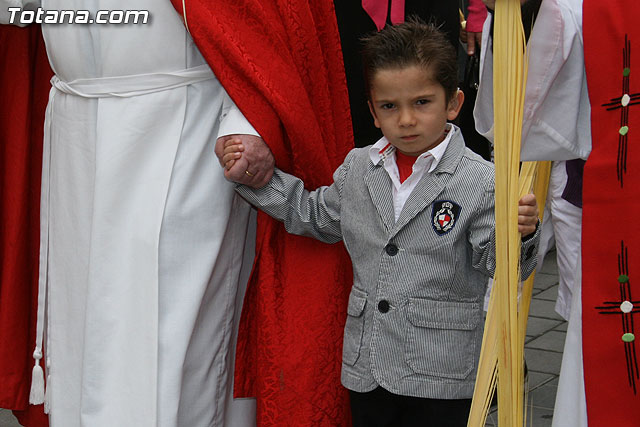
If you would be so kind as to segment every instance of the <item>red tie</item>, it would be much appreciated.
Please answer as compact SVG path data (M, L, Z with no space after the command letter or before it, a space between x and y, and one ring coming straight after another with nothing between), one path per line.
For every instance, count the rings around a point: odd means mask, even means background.
M386 22L388 10L388 0L362 0L362 4L363 8L373 20L379 32L384 27ZM391 10L390 17L392 24L397 24L404 21L405 0L391 0Z

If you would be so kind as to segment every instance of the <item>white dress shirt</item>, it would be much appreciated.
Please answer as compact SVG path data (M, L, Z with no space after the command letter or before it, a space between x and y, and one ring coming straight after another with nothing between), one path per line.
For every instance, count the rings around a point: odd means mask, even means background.
M446 130L446 137L442 142L432 149L425 152L418 156L413 166L412 173L404 182L400 182L400 178L398 168L396 162L396 148L390 144L386 137L383 137L371 146L369 153L372 162L377 165L382 159L383 165L389 176L393 184L393 197L395 220L397 221L404 205L412 192L425 173L430 173L435 169L443 155L451 139L455 125L448 123Z

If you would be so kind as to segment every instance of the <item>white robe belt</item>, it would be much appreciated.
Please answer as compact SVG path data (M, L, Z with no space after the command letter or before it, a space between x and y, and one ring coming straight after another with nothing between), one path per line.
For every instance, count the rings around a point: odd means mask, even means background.
M38 305L37 316L36 345L33 355L35 361L33 370L30 397L30 404L40 404L45 403L45 412L48 413L48 400L45 396L44 375L40 362L43 354L42 350L45 327L45 307L47 303L47 292L49 232L49 204L50 182L51 140L51 121L57 91L86 98L129 97L144 95L181 87L216 78L208 65L204 64L196 67L170 72L83 79L78 79L68 82L63 81L55 74L51 80L52 87L46 112L44 132L40 222L41 235L40 242ZM47 356L47 371L50 366L50 360Z
M53 87L65 93L88 98L119 97L129 97L147 94L176 88L215 78L213 73L208 65L204 64L199 66L173 72L155 73L122 76L82 79L77 79L70 82L64 82L54 75L51 81Z

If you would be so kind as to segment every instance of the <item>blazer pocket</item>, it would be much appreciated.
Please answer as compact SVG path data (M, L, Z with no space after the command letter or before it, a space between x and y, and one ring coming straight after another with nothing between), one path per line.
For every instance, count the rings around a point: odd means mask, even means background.
M478 303L466 303L460 302L438 301L416 298L410 298L407 307L407 317L409 321L405 352L406 361L410 368L417 373L438 377L456 379L464 379L474 370L476 363L477 330L481 319L480 307Z
M366 305L367 297L367 293L357 288L353 287L350 294L347 309L347 317L345 327L343 342L343 362L349 365L355 365L359 357L361 348L364 329L364 309Z

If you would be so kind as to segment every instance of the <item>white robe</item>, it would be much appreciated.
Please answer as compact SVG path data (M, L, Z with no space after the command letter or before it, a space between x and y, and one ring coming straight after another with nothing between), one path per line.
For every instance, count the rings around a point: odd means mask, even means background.
M577 267L578 259L581 255L581 239L582 209L573 205L561 197L567 181L566 161L553 161L544 215L544 219L538 252L537 268L539 272L542 268L544 258L548 251L555 246L559 280L558 287L558 295L555 306L555 311L567 321L570 317L574 290L579 288L580 281Z
M528 42L529 63L523 119L521 159L525 161L542 160L566 160L578 158L586 159L591 151L590 108L586 83L582 37L581 8L582 0L543 0ZM490 36L482 38L480 81L474 114L477 131L493 141L493 57ZM491 22L491 13L485 23L483 34L488 35Z
M591 150L590 107L587 91L582 36L582 0L543 0L528 42L529 65L525 98L521 160L567 160L577 158L586 159ZM559 288L560 301L572 301L554 414L553 427L587 427L582 358L580 289L581 283L581 259L579 254L570 254L575 260L574 271L575 289ZM493 58L488 36L491 20L490 15L484 26L479 90L474 111L477 131L493 140ZM553 216L574 226L575 211L569 215L561 210L551 211ZM568 230L562 236L575 235L575 231ZM567 247L577 247L574 242Z
M56 75L47 113L43 167L41 279L47 290L46 354L51 427L169 427L242 426L255 424L254 401L230 401L235 333L246 281L253 256L248 230L250 207L235 195L232 184L226 181L212 149L218 135L254 132L211 72L184 27L183 22L168 0L42 0L43 9L123 10L132 9L150 11L150 24L43 25L49 60ZM22 2L18 0L0 0L0 10Z

